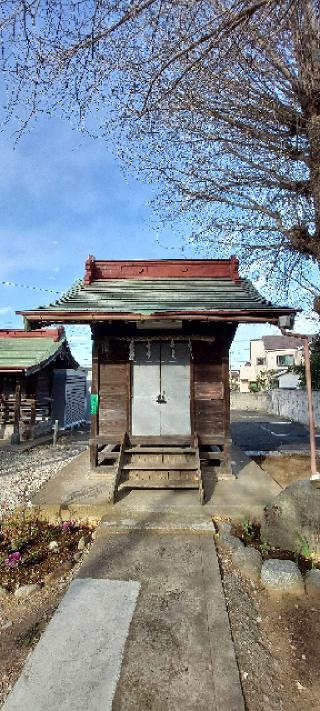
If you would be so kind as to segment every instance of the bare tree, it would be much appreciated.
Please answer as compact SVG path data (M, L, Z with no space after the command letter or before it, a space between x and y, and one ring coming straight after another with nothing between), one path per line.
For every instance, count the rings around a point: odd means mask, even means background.
M26 108L24 126L39 112L60 112L84 125L95 117L101 129L113 137L124 160L161 184L160 210L170 217L186 212L192 215L193 240L210 244L221 253L231 247L259 265L267 262L269 271L299 280L303 276L312 291L308 264L320 260L320 0L82 0L7 0L0 3L0 23L2 46L2 65L9 89L8 118L13 116L18 103Z

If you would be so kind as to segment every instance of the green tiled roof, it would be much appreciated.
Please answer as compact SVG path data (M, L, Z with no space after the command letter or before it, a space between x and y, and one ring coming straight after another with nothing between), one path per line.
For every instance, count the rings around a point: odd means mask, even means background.
M243 279L236 281L228 279L205 278L199 279L164 278L146 279L112 279L96 280L86 287L81 280L77 282L55 302L47 306L40 307L36 311L26 312L26 316L38 313L41 319L41 311L49 311L58 314L64 312L68 313L87 312L144 314L148 315L171 312L214 311L247 311L281 309L286 307L275 307L258 293L250 281Z
M43 364L52 359L59 352L66 342L66 338L64 337L58 341L54 341L50 338L6 337L0 339L0 370L12 369L31 370Z

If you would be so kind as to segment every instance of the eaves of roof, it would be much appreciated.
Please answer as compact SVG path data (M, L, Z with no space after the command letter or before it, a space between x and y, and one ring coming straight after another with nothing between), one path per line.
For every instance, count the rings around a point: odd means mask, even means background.
M69 367L77 368L78 364L71 354L67 340L64 336L58 343L47 339L9 339L7 338L0 342L0 372L23 372L28 376L40 370L60 357L65 357L69 362Z
M97 280L86 286L81 282L76 282L67 293L63 294L56 302L32 311L20 312L32 326L47 323L87 323L92 321L162 319L173 318L199 320L232 320L242 322L269 321L276 322L280 314L296 314L296 309L288 307L275 306L263 297L259 293L247 279L235 282L230 279L198 279L158 278L156 279L121 279Z

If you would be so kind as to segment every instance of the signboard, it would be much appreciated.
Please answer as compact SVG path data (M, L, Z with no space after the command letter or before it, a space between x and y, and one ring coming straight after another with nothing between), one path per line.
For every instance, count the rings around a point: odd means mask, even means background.
M100 395L96 394L91 393L90 398L90 411L92 415L96 415L98 414L99 396Z
M200 400L219 400L223 399L224 395L223 382L216 382L212 383L208 382L195 382L195 399Z

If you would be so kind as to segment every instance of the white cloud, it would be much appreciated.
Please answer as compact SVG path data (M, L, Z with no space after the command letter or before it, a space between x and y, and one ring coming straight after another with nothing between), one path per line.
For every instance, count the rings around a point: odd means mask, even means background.
M12 307L10 306L6 306L4 307L0 307L0 316L6 315L7 314L12 311Z

